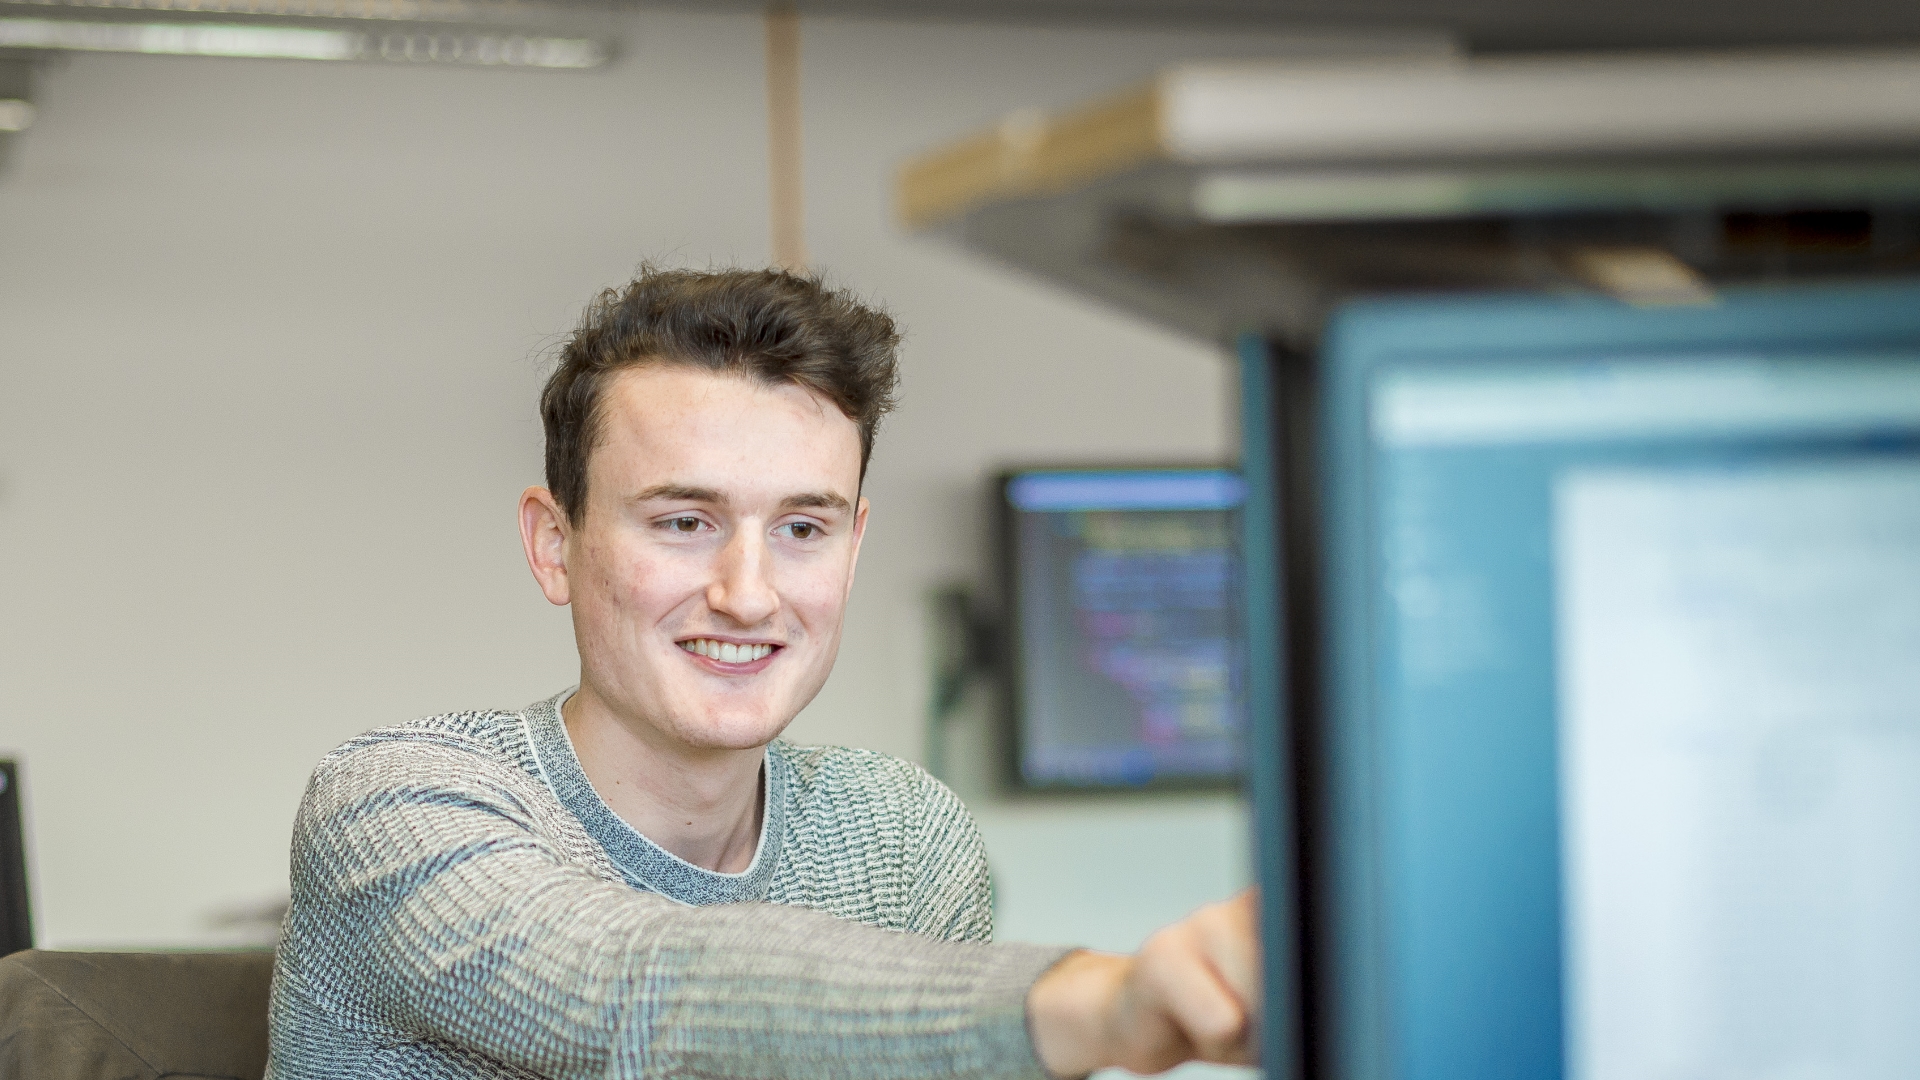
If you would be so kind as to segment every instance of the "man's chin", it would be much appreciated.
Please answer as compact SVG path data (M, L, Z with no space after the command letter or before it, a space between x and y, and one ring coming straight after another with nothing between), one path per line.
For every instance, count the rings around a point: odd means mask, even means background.
M776 720L764 714L743 716L739 715L712 716L684 721L676 726L681 740L693 748L711 751L738 751L756 749L770 743L782 733L791 721L791 717Z

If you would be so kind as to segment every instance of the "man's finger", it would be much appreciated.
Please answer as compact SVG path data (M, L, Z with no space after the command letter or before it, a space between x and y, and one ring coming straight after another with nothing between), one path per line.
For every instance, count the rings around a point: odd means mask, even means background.
M1241 999L1216 970L1207 953L1206 939L1196 927L1178 927L1144 951L1142 976L1149 982L1149 991L1171 1017L1202 1060L1219 1063L1243 1064L1248 1058L1249 1014Z
M1257 895L1254 890L1248 890L1233 899L1201 910L1193 919L1194 927L1202 936L1207 957L1221 977L1251 1015L1257 1013L1263 998Z

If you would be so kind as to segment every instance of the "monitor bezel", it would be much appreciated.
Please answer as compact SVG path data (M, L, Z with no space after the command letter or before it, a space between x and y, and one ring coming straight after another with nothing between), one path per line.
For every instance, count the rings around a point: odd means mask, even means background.
M0 759L0 956L32 948L34 944L31 919L22 804L19 785L20 773L17 760Z

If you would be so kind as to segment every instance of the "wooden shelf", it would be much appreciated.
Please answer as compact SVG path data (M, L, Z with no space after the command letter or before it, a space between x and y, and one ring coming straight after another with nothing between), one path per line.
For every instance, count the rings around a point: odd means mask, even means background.
M1252 324L1310 334L1330 298L1382 275L1408 287L1583 286L1557 252L1567 246L1626 244L1701 248L1710 272L1746 273L1702 240L1727 211L1877 210L1908 232L1903 209L1920 205L1920 51L1717 53L1176 67L1124 95L1060 114L1016 113L986 132L906 164L895 188L900 219L911 229L939 231L981 251L1187 330L1215 337ZM1880 238L1861 257L1876 266L1894 257Z

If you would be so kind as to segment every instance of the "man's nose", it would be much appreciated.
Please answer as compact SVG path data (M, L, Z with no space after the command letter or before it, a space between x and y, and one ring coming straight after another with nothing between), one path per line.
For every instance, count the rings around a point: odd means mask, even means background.
M741 626L752 626L764 622L779 611L780 601L771 578L771 561L768 543L761 529L748 528L737 531L722 550L714 578L707 590L707 602L711 609L728 617Z

